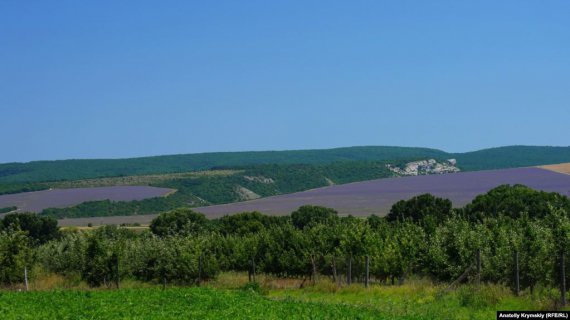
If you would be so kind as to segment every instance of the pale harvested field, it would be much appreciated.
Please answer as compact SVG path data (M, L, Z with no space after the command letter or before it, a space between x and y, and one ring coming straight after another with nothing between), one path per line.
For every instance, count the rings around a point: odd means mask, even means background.
M229 176L241 172L237 170L209 170L207 171L201 171L182 173L161 174L118 177L111 177L59 182L53 183L45 183L50 187L62 189L83 188L117 186L145 186L170 180L194 178L205 176Z
M563 164L559 164L540 166L540 168L566 174L570 174L570 163L561 163Z

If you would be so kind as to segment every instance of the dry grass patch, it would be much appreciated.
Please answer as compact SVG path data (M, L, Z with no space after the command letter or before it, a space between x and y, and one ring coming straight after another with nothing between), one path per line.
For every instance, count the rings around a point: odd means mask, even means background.
M569 174L570 174L570 163L563 163L559 164L549 165L539 166L539 168L540 168L556 172L560 173Z
M206 176L227 176L242 172L239 170L207 170L205 171L199 171L180 173L145 175L138 175L118 177L112 177L88 179L81 180L65 181L54 183L46 183L49 187L66 189L73 188L98 187L113 186L130 186L149 185L166 181L201 177Z

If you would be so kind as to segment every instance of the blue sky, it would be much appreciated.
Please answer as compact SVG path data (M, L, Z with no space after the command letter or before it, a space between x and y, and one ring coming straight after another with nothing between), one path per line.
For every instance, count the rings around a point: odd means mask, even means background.
M109 158L216 151L303 149L361 145L392 145L432 147L457 152L512 144L569 146L570 100L570 1L270 1L137 1L0 1L0 162L77 158Z

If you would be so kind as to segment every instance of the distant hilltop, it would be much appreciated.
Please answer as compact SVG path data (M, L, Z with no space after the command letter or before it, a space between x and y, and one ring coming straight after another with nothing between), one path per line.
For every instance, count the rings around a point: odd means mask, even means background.
M56 181L125 176L172 173L179 173L202 170L223 169L257 165L286 164L304 164L317 165L351 161L383 162L393 164L433 159L442 164L445 159L456 159L456 167L462 171L469 171L533 166L570 162L570 147L532 146L509 146L462 153L451 153L436 149L409 147L383 146L359 146L342 148L303 150L269 151L223 152L170 155L123 159L101 159L38 161L23 163L12 163L0 164L0 185L10 183L22 183L46 181Z
M439 162L434 159L430 159L428 160L424 160L409 162L402 166L397 166L389 164L386 165L387 168L394 173L399 176L413 176L433 174L438 174L453 173L461 171L457 166L456 168L457 160L455 159L448 159L444 161Z

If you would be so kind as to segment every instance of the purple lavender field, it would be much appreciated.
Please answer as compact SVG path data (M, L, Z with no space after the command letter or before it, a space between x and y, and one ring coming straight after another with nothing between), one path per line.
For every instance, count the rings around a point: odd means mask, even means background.
M266 214L277 215L289 214L300 206L308 204L324 206L334 208L342 215L366 216L372 214L385 215L395 202L425 193L430 193L436 196L450 199L456 207L462 206L473 200L476 196L502 184L523 184L534 189L559 193L570 196L570 175L558 173L538 168L517 168L510 169L408 177L381 179L322 188L296 193L265 198L251 201L197 208L196 210L205 214L209 217L217 217L233 213L248 211L259 211Z
M46 208L58 208L72 206L88 201L106 200L119 201L124 201L139 200L166 195L172 189L143 186L114 186L112 187L78 188L72 189L55 189L15 194L0 195L0 208L15 206L22 212L39 212Z
M518 168L500 170L469 172L449 174L381 179L320 188L302 192L265 198L243 202L205 207L195 208L195 210L203 213L210 218L214 218L229 214L247 211L258 211L272 215L284 215L289 214L300 206L308 204L325 206L334 208L342 215L366 216L372 214L383 215L387 214L390 208L395 202L425 193L429 193L452 200L455 207L463 206L471 201L478 195L502 184L523 184L535 189L570 195L570 175L537 168ZM58 220L61 226L78 226L108 224L135 223L148 224L158 215L135 215L129 216L74 218Z

